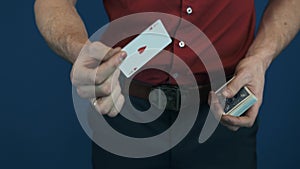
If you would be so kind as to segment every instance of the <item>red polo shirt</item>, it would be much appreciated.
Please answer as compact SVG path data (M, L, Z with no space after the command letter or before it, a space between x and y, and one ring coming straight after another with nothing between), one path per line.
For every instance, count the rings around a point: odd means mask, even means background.
M254 38L255 24L255 9L253 0L221 0L219 1L207 0L124 0L103 0L107 12L111 21L131 14L145 12L160 12L174 15L184 19L192 23L200 29L208 38L218 52L226 74L228 76L233 74L237 64L245 55ZM162 19L163 23L167 22L166 27L171 36L184 37L181 39L173 39L173 42L166 49L180 57L191 69L199 84L204 84L209 83L207 72L204 66L214 66L213 60L209 65L204 65L198 57L184 42L184 38L193 38L197 37L193 32L189 32L189 26L181 24L180 20L169 21ZM148 63L170 67L170 74L155 69L146 70L136 75L135 79L148 83L154 84L171 83L175 83L174 78L185 78L185 71L171 58L174 56L164 56L159 62L157 58ZM153 18L141 21L146 23L146 25L151 25L155 20L160 18ZM125 46L124 42L121 46Z

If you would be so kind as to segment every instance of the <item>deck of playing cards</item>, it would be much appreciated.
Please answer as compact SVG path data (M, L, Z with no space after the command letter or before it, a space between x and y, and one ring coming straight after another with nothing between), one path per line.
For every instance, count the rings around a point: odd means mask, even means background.
M151 25L138 36L123 48L123 50L127 53L127 57L126 58L121 64L119 67L123 74L128 78L131 76L155 56L171 43L172 41L161 20L158 20Z
M224 112L226 115L239 116L240 116L252 106L256 101L257 103L257 99L255 96L247 87L244 87L240 89L240 90L234 97L230 98L226 98L224 108ZM220 96L223 90L232 79L228 81L228 82L215 92L218 96Z

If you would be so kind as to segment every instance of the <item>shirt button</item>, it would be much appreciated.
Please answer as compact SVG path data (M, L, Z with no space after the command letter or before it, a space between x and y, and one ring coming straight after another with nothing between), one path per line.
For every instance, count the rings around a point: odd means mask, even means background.
M176 79L178 77L178 73L175 73L171 76Z
M179 47L181 48L185 47L185 42L181 41L179 43Z
M191 7L188 7L186 11L188 12L186 13L190 15L191 14L192 14L193 11Z

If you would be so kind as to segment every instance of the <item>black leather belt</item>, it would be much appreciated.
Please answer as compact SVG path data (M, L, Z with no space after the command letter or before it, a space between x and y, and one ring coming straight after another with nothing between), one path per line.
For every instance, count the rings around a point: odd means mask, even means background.
M150 102L154 104L157 108L162 109L164 108L164 105L166 105L166 110L179 111L181 105L189 105L187 104L180 104L186 100L181 99L181 92L183 97L188 91L191 92L199 92L200 96L200 104L202 104L207 103L208 97L209 92L211 89L210 85L197 86L197 87L192 88L188 88L188 87L184 90L181 91L178 86L176 85L163 85L153 86L133 80L132 80L130 84L129 84L125 82L125 88L129 88L129 93L123 93L126 94L143 99L150 100Z

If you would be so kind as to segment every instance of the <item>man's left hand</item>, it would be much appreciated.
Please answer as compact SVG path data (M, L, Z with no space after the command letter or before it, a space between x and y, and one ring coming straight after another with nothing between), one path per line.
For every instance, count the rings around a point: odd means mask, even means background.
M257 97L258 101L246 112L240 117L236 117L228 115L224 115L224 112L222 108L216 95L212 92L210 95L210 105L213 112L217 114L222 116L221 119L221 124L222 124L231 130L236 131L241 127L252 127L255 121L260 107L262 103L266 68L264 61L260 57L256 56L249 56L240 61L236 68L235 78L229 83L225 89L222 94L227 98L233 97L242 87L247 86L251 91Z

